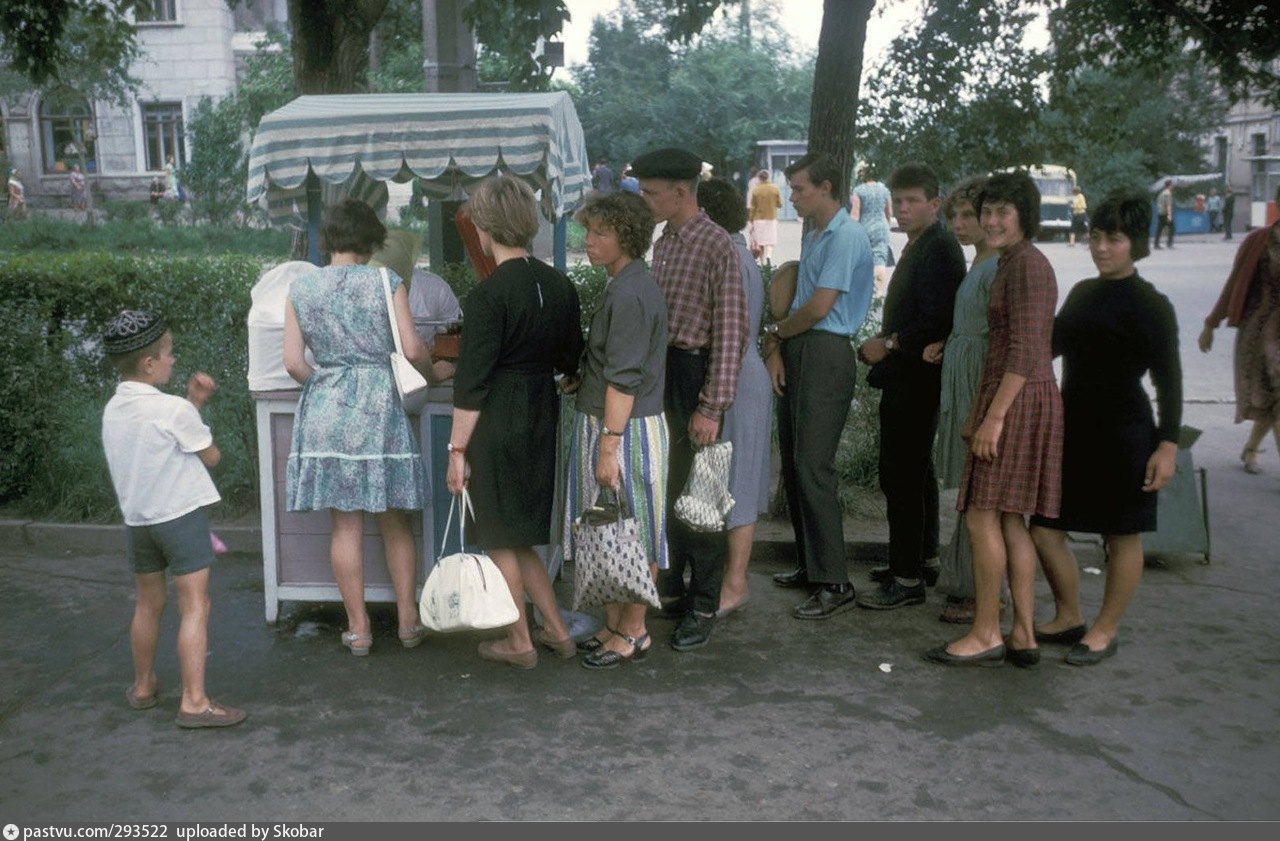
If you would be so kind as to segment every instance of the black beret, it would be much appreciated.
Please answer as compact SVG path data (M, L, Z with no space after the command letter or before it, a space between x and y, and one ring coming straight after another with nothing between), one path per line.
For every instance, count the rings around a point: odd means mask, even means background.
M160 338L169 327L163 317L143 310L123 310L108 324L104 337L104 347L107 354L118 355L132 352L148 345Z
M698 179L702 172L702 158L686 150L677 148L664 148L645 153L632 161L632 174L639 179L652 178L681 181Z

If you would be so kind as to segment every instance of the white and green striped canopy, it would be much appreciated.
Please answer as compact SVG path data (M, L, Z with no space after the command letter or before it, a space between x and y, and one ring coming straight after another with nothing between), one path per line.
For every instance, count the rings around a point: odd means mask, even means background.
M420 177L429 197L465 199L468 187L499 170L523 177L541 194L542 208L548 219L557 220L579 207L590 188L590 175L581 125L568 93L306 95L263 117L254 136L250 153L247 198L252 203L266 202L272 221L306 220L305 183L309 171L317 174L328 202L338 193L357 196L385 208L387 180L403 182Z

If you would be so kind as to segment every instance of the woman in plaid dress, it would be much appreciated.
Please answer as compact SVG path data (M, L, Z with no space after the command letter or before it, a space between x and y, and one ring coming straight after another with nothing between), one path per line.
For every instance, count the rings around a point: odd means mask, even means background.
M926 652L925 659L949 665L999 665L1005 660L1028 667L1040 660L1033 629L1034 585L1037 554L1026 524L1027 515L1057 517L1060 505L1063 431L1062 402L1053 371L1051 341L1057 297L1056 277L1047 259L1029 240L1039 229L1039 192L1026 173L1003 173L992 177L978 200L978 211L988 244L1002 252L988 302L989 343L980 390L962 435L970 442L956 508L964 513L973 548L976 609L972 630L959 640ZM999 597L1007 570L1014 609L1013 628L1007 640L1001 634Z

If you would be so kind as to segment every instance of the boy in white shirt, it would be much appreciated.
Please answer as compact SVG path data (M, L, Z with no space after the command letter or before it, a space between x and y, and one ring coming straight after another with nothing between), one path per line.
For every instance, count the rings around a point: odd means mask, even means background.
M158 390L170 380L175 362L172 337L163 318L141 310L124 310L109 323L103 340L108 358L122 379L104 411L102 437L110 474L126 524L127 556L135 574L136 607L130 630L136 677L125 693L130 706L141 711L157 705L158 689L154 667L161 617L166 599L166 567L173 573L181 617L177 643L183 689L175 723L182 728L224 727L240 723L248 716L244 711L216 703L205 694L204 674L209 610L208 582L213 559L207 507L221 499L206 469L219 463L220 453L198 412L217 387L207 374L195 373L187 384L187 400Z

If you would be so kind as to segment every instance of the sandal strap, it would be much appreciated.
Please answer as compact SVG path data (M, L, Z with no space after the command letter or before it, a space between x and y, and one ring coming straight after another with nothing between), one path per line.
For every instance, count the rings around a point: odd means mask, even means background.
M629 644L636 651L641 651L641 644L649 638L649 633L642 634L639 638L635 637L615 631L614 633L616 634Z

